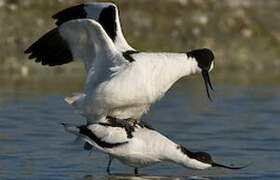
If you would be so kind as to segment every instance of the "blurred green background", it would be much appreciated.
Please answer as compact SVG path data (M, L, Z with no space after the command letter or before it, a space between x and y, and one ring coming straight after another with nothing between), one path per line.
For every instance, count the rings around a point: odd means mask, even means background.
M278 80L280 65L280 1L276 0L159 0L155 1L147 0L122 0L114 2L119 6L122 27L126 38L131 45L141 51L158 51L185 52L192 49L207 47L214 51L216 57L215 70L211 73L216 82L231 83L243 85L260 85L279 86ZM0 81L7 86L18 84L36 77L37 81L44 82L58 76L70 77L69 75L77 77L79 85L83 85L83 65L79 62L68 64L60 67L50 68L43 67L32 61L28 61L26 55L22 53L28 46L49 30L54 27L54 20L50 17L60 10L87 1L69 0L0 0L0 66L1 74ZM39 87L45 89L44 85L40 84Z

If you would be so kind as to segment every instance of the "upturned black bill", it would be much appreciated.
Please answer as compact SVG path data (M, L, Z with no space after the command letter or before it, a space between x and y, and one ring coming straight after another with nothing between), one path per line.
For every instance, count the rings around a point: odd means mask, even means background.
M212 167L219 167L229 169L234 169L232 170L236 169L234 170L241 169L248 167L248 165L243 166L239 166L238 168L238 166L236 167L228 166L216 163L212 163Z
M209 86L211 90L214 91L213 87L210 80L209 74L207 70L202 70L202 74L206 88L207 95L210 101L212 101L212 99L209 92Z

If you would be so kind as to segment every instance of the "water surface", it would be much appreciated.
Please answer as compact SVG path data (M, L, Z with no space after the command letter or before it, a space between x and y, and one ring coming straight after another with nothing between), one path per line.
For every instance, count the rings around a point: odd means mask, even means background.
M89 180L94 179L223 179L280 179L280 134L279 130L280 100L280 88L269 86L264 87L251 85L246 86L234 85L227 85L235 83L215 83L214 103L208 102L205 90L200 78L196 78L192 81L182 80L173 87L162 100L154 105L149 113L142 118L147 121L158 130L176 142L184 145L194 151L205 151L210 153L216 161L225 164L242 165L250 163L248 168L236 171L216 168L202 171L190 170L171 163L162 163L148 168L140 169L141 176L132 176L133 169L125 166L115 160L112 165L113 175L109 176L105 173L108 157L104 154L95 150L90 153L83 150L81 142L75 142L75 137L65 132L59 123L64 122L80 124L86 122L83 118L74 112L72 108L63 101L63 97L83 88L83 78L71 78L58 78L56 83L53 78L45 79L28 80L15 82L6 82L0 92L0 179L85 179Z

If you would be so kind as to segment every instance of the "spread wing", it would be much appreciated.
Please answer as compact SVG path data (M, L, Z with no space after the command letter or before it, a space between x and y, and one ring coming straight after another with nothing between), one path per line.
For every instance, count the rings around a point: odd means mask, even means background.
M55 24L59 26L66 22L70 20L81 19L87 18L88 19L92 19L96 21L100 24L111 39L114 43L119 51L123 51L123 52L131 50L134 50L127 42L124 37L122 31L119 17L118 8L115 4L111 3L97 2L92 2L90 3L86 3L71 7L63 10L54 15L53 14L53 18L57 20Z
M118 53L112 41L99 23L93 20L89 19L80 19L78 20L74 20L68 21L60 26L50 31L44 35L27 49L24 53L30 54L29 59L35 59L35 62L41 63L42 65L46 65L53 66L65 64L75 60L76 59L82 59L84 63L86 71L87 73L92 68L94 61L104 58L113 56Z

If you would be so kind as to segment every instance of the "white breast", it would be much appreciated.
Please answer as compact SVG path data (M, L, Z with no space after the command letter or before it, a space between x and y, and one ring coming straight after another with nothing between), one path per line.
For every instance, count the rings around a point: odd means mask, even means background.
M128 141L128 143L124 145L118 147L112 148L100 148L101 150L109 153L113 156L118 159L125 164L132 167L144 167L161 162L165 158L163 153L167 147L174 145L175 146L177 145L156 131L145 128L137 127L133 133L133 137L128 139L124 130L124 129L118 128L114 127L114 128L107 127L103 130L108 133L105 139L105 135L103 140L117 142L121 142Z
M132 56L137 60L134 62L125 64L116 72L112 73L112 76L94 88L90 94L91 97L87 97L87 101L86 114L110 115L122 119L129 118L133 118L137 119L149 109L150 105L161 98L172 85L172 84L183 76L198 72L199 72L196 61L191 58L187 58L186 54L172 53L139 53Z

